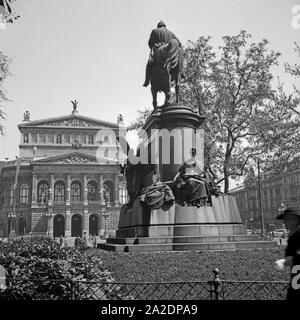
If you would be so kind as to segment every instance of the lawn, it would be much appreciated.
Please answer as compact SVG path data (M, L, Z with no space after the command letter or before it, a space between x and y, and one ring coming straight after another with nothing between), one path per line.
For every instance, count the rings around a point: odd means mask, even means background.
M139 253L120 253L105 251L98 249L91 249L86 252L87 255L97 256L101 259L103 266L109 270L116 281L127 282L160 281L206 281L213 278L212 270L219 267L221 280L237 280L246 281L250 280L255 281L259 280L264 281L289 281L289 269L279 272L274 269L274 261L284 256L284 248L277 248L273 249L262 249L240 250L229 251L175 252Z

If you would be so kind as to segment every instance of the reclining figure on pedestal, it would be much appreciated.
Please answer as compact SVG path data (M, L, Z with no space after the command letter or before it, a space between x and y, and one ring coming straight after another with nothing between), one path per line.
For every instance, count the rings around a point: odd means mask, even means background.
M165 211L169 209L174 203L175 202L175 198L172 191L168 185L164 183L160 182L160 178L158 173L154 172L152 176L152 184L142 190L141 198L141 202L145 203L150 209L161 209Z

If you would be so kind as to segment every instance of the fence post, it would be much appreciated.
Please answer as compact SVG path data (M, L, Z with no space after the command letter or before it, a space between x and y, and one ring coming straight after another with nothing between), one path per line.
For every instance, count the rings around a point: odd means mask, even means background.
M72 300L76 300L76 284L72 279L70 282L71 299Z
M220 272L218 268L216 268L213 270L214 276L214 280L212 282L214 289L213 291L215 295L215 300L220 300L221 285L221 281L219 277L219 274Z

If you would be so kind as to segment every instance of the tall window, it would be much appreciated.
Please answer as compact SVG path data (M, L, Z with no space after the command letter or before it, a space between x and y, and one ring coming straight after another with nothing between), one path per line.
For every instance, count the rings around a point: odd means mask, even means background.
M71 202L76 202L81 201L81 187L79 182L73 182L71 185Z
M28 198L29 192L29 188L27 184L22 184L19 189L19 203L22 204L28 204Z
M29 136L26 132L23 137L23 142L24 144L28 144L29 142Z
M38 186L38 202L41 203L47 203L47 202L49 198L49 187L47 183L45 182L40 182Z
M94 136L93 135L89 135L88 138L88 144L94 144Z
M119 200L120 204L126 204L128 200L128 196L127 192L126 183L121 183L119 187Z
M65 187L63 183L61 182L57 182L54 187L54 201L57 202L64 202L65 200Z
M59 133L56 137L56 143L58 144L62 144L62 135L60 134Z
M88 192L88 199L89 201L93 201L97 200L97 186L96 182L90 181L92 182L89 182L87 186Z

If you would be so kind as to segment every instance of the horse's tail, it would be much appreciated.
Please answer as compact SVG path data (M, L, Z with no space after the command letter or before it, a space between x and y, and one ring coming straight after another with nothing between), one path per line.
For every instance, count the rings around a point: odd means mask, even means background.
M170 71L170 69L173 69L178 65L179 61L179 49L180 51L179 45L176 39L173 39L169 41L167 47L167 52L168 52L166 60L164 64L164 69Z

